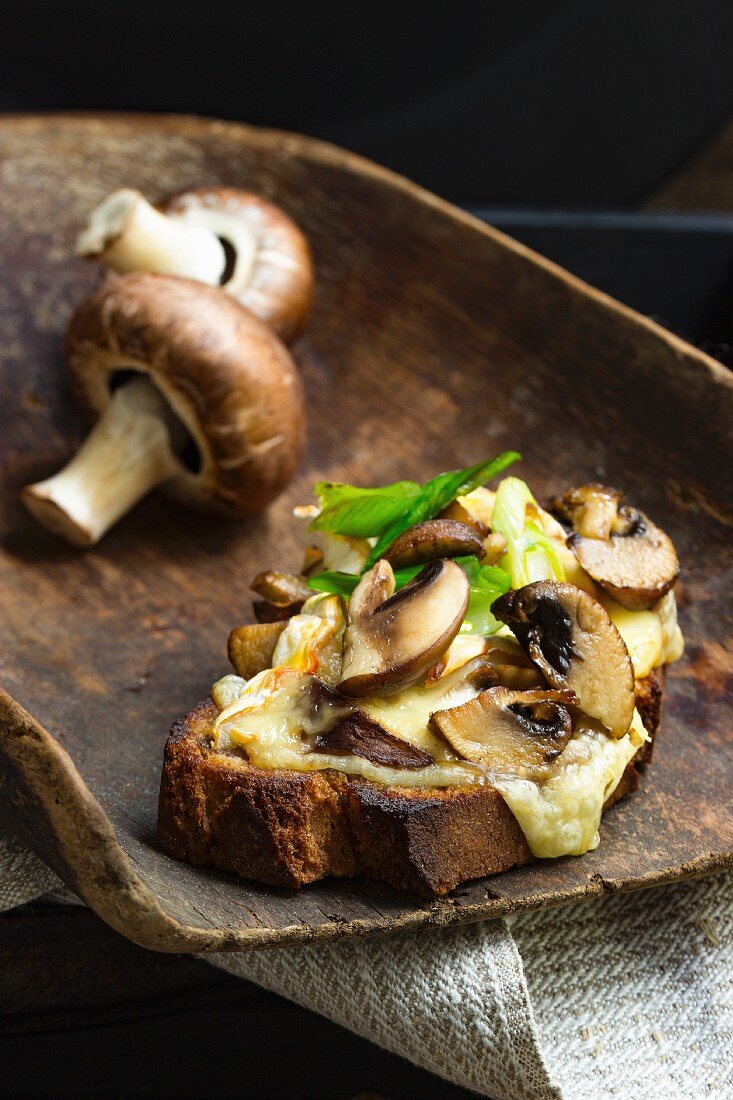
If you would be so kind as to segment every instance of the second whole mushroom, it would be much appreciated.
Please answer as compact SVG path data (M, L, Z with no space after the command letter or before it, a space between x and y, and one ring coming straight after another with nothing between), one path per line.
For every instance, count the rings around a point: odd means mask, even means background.
M67 333L66 351L74 389L97 420L91 435L61 473L23 489L23 502L40 522L75 545L91 546L151 489L161 484L185 501L236 516L252 515L272 501L293 477L304 442L305 415L301 381L290 354L272 330L220 290L184 279L142 273L111 277L76 310Z
M297 225L278 206L249 191L221 187L186 191L155 208L138 191L123 188L109 195L94 209L77 241L77 255L98 261L119 274L141 271L178 276L220 287L272 328L287 343L301 331L308 316L313 295L313 266L307 241Z

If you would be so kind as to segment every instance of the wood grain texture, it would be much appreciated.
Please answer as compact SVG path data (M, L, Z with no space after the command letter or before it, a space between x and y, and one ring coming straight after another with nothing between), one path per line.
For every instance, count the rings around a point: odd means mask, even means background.
M676 338L420 189L352 155L303 138L189 118L79 116L7 118L0 122L0 447L2 455L0 574L0 814L111 925L143 946L170 951L254 947L473 920L701 873L733 862L733 810L731 806L731 576L733 384L722 367ZM293 894L182 865L164 856L153 839L162 747L171 721L188 711L225 669L229 629L251 618L248 581L260 568L297 566L300 542L290 514L318 476L374 484L465 465L510 446L524 453L520 471L541 495L593 477L619 485L672 535L683 563L680 600L688 653L668 678L662 733L640 793L608 813L600 849L580 859L540 863L463 887L446 899L424 905L360 879L320 883ZM86 427L70 396L59 347L70 312L95 280L95 269L71 258L72 241L87 211L115 186L137 187L154 201L189 187L218 183L257 189L283 206L305 230L314 249L318 286L312 321L296 347L310 409L310 439L297 481L266 515L242 525L189 513L159 495L149 498L92 552L75 551L37 528L18 505L18 488L57 469L78 444Z

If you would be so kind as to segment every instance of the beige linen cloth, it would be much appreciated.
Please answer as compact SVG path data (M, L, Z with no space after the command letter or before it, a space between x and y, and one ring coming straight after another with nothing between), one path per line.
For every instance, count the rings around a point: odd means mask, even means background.
M446 1079L495 1100L583 1100L606 1097L643 1100L733 1096L733 874L720 874L697 881L479 924L372 940L353 940L339 944L206 956L208 961L309 1008ZM59 880L38 859L13 840L0 840L0 910L6 910L61 887Z

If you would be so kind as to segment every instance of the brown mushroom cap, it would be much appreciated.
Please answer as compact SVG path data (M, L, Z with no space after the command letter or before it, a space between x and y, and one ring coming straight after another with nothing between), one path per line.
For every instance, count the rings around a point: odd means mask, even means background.
M239 516L255 513L275 498L290 481L298 464L304 440L305 416L301 382L290 354L271 329L218 289L170 276L136 273L110 277L76 310L68 330L66 348L72 379L81 399L98 416L108 405L115 375L135 370L151 378L199 448L200 467L194 471L181 464L180 473L165 486L187 502L209 506Z
M235 258L233 272L222 284L225 290L274 329L283 340L290 342L304 326L310 311L314 285L313 264L306 239L295 223L277 206L256 194L232 188L206 188L182 193L161 206L162 212L172 218L180 219L189 224L207 228L227 242L227 220L236 218L251 235L254 242L254 256Z
M516 638L553 687L576 692L582 711L600 721L617 738L624 736L630 728L635 705L633 668L625 644L605 609L592 596L573 585L551 581L538 581L500 597L492 606L493 613L511 628Z
M659 528L643 513L635 509L622 508L618 516L626 522L606 540L588 538L576 533L571 534L567 541L583 569L620 604L630 610L643 610L652 607L672 588L679 574L679 563L673 544L664 531Z
M463 555L483 555L483 540L475 528L468 524L455 520L443 518L435 518L413 526L398 536L384 554L385 559L389 561L393 568L397 569L442 558L451 558Z
M228 640L228 657L237 674L247 680L271 666L272 658L279 638L286 626L284 621L241 626L231 631Z
M348 609L349 621L345 632L342 674L339 690L348 696L360 697L398 690L418 680L448 648L460 629L467 609L470 589L465 574L455 562L445 559L428 564L413 581L394 595L395 582L392 568L386 560L381 560L362 578L352 594Z
M583 536L598 539L607 539L611 533L623 495L617 490L606 487L598 483L591 483L579 487L573 488L560 495L552 497L549 503L549 510L561 520Z
M538 776L564 749L572 734L572 720L567 707L578 701L572 692L547 690L515 691L502 686L489 688L476 697L457 707L437 712L431 718L432 726L442 734L459 756L499 773L526 776Z
M679 574L679 563L672 543L668 536L643 513L629 506L621 506L624 494L598 484L590 484L571 489L550 501L550 508L565 524L573 527L567 543L585 572L620 604L630 610L642 610L650 608L672 588Z

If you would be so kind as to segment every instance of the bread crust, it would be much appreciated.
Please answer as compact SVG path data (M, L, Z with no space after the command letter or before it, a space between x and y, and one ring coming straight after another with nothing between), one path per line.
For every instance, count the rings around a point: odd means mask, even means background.
M349 877L362 874L424 898L444 895L460 883L501 872L534 859L521 829L499 792L490 787L425 790L384 786L330 769L311 773L258 769L239 757L212 753L207 740L218 709L206 700L173 725L165 747L158 816L158 839L168 853L194 865L209 865L271 885L297 888L326 876ZM637 707L652 739L659 725L661 688L658 671L637 684ZM644 762L642 751L629 766L603 810L638 787L637 765Z

